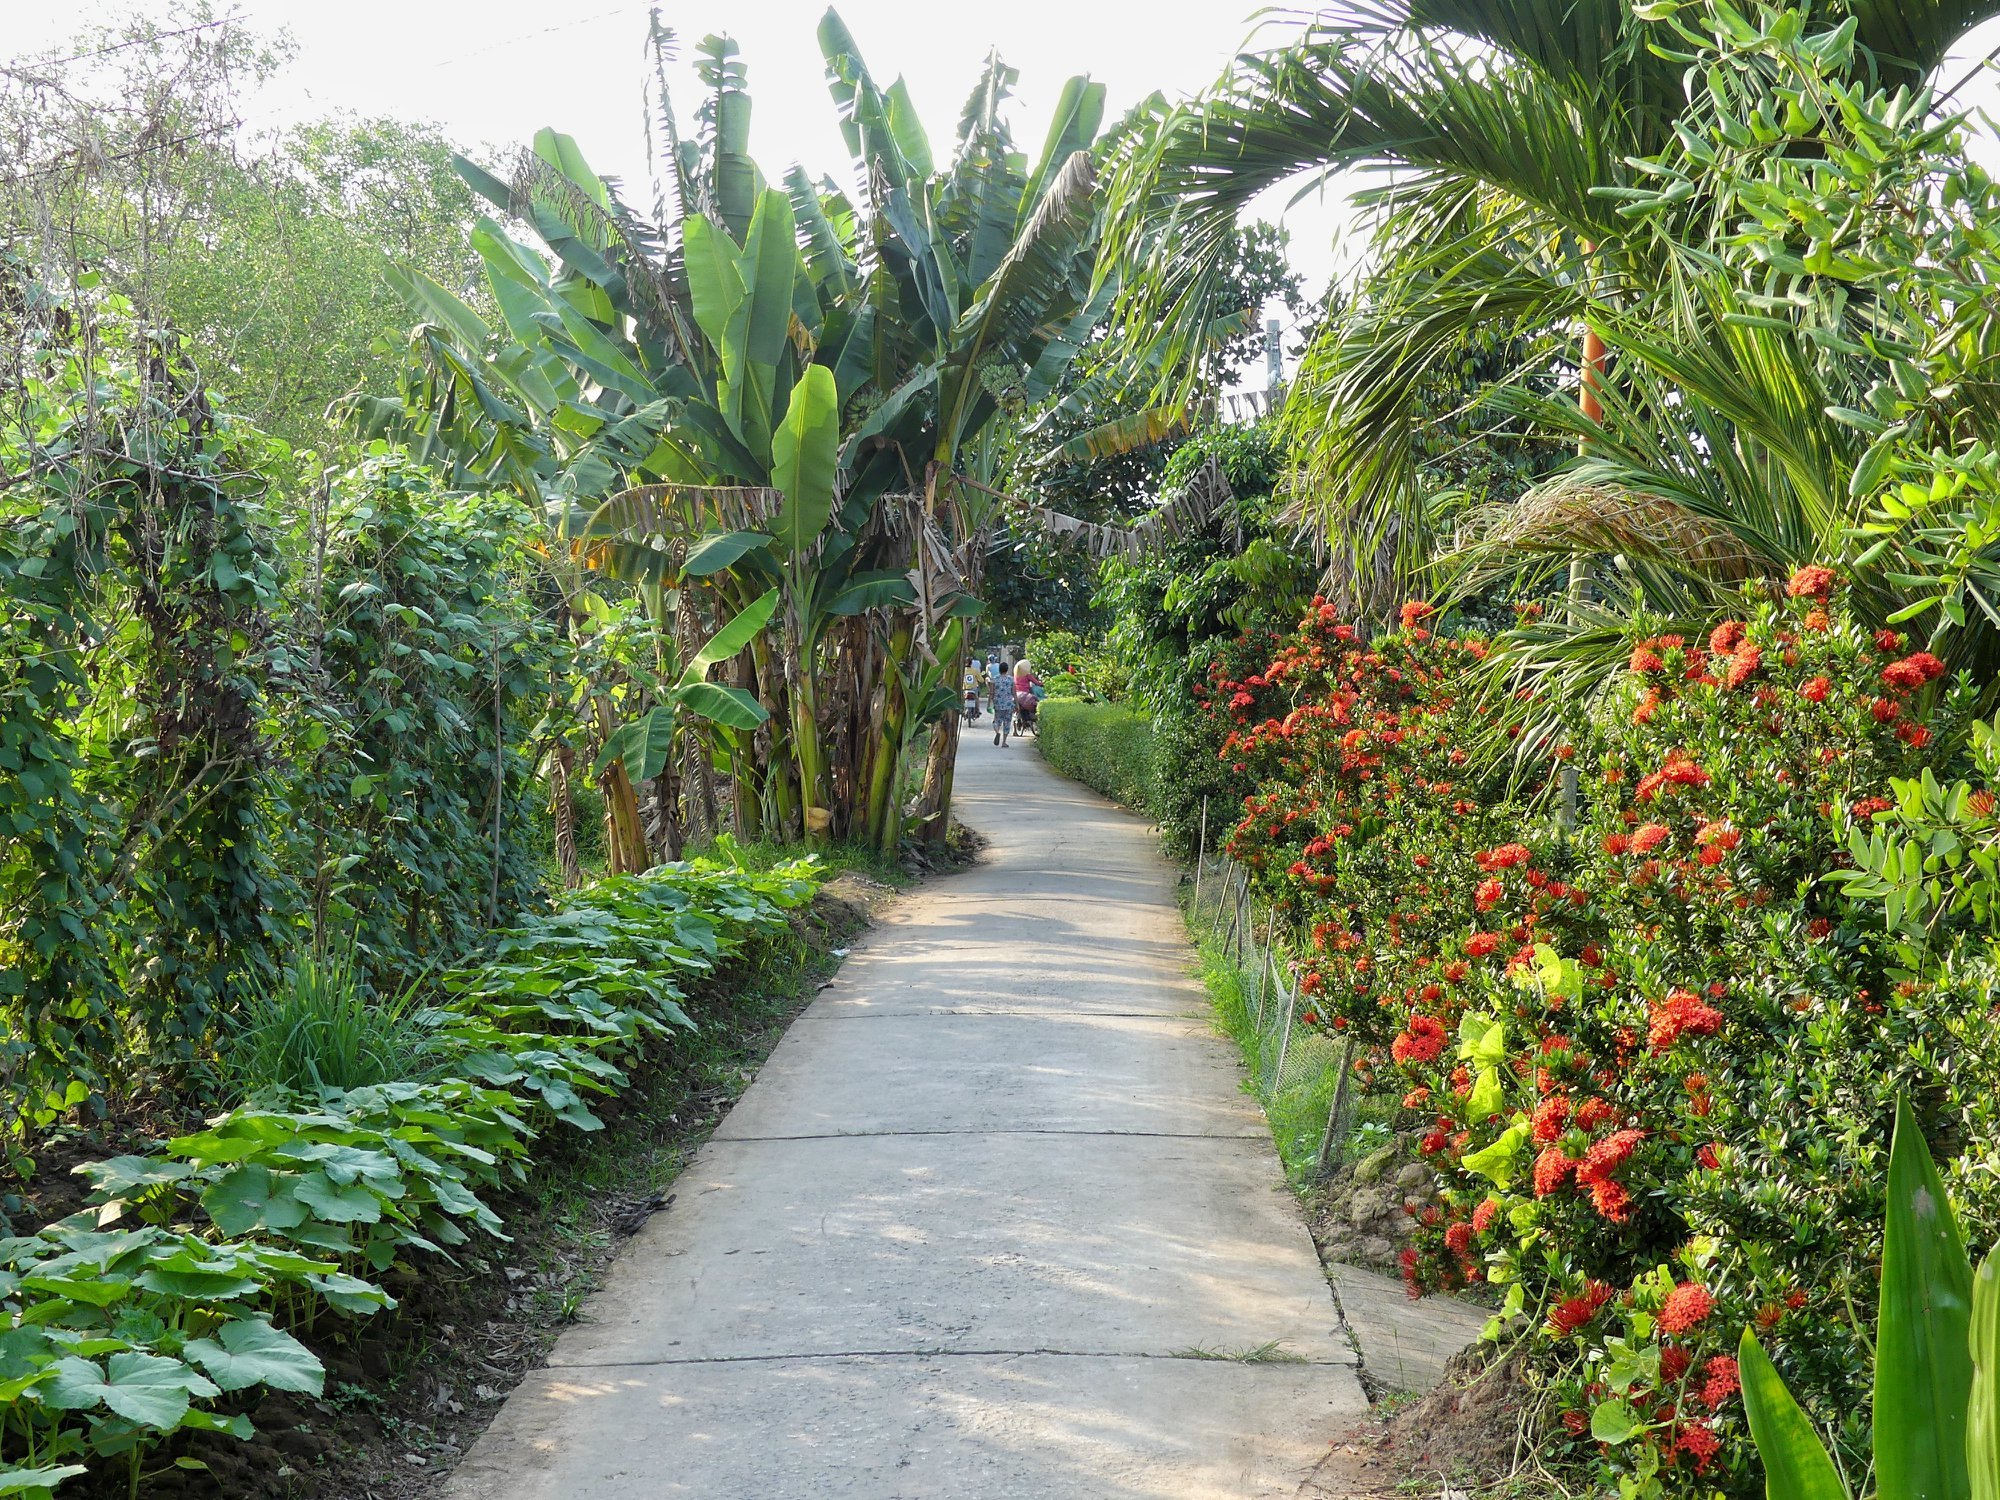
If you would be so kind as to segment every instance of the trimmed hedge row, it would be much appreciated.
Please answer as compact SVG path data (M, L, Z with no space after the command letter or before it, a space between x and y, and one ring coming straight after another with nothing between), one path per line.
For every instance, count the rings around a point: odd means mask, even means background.
M1154 815L1159 801L1153 725L1148 716L1123 705L1051 699L1041 706L1035 738L1044 758L1060 774L1077 781L1131 810Z

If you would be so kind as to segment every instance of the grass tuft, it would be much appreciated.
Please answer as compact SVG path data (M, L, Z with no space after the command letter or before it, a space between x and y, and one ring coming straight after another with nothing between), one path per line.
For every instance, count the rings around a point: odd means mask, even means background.
M424 1080L434 1071L435 1031L418 1000L423 975L398 994L378 997L367 989L352 950L301 955L289 972L254 995L218 1049L221 1077L232 1101L272 1102L405 1080Z

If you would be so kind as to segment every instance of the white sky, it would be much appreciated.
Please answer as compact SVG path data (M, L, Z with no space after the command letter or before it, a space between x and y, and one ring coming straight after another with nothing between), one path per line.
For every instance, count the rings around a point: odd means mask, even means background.
M512 145L550 124L576 137L594 168L625 179L642 203L648 178L642 111L647 3L578 0L566 17L541 0L213 0L218 10L240 13L265 32L289 31L297 57L251 110L252 128L345 111L431 119L468 144ZM1083 72L1108 85L1108 118L1157 89L1173 96L1200 91L1252 36L1257 0L1005 0L989 5L920 4L905 0L842 0L838 8L880 82L905 75L940 154L952 138L959 110L990 47L1021 73L1012 116L1018 138L1032 150L1064 80ZM752 154L774 179L796 161L846 180L847 161L815 36L823 0L661 0L662 17L683 39L682 61L671 78L684 122L699 98L688 57L694 41L712 31L734 35L749 66L753 99ZM1288 208L1292 187L1267 193L1255 213L1291 228L1293 261L1313 296L1354 260L1354 246L1337 244L1350 222L1343 193L1337 186ZM139 10L186 15L148 0L0 0L0 57L62 43L96 17ZM1974 32L1956 55L1961 63L2000 45L2000 21ZM2000 97L1991 74L1969 87L1961 101L1993 108ZM1980 156L2000 170L2000 150L1990 134ZM1290 28L1267 20L1260 36L1274 38Z
M574 136L596 170L625 179L636 202L646 202L648 175L642 106L647 3L577 0L567 15L541 0L216 0L217 11L242 14L261 31L290 31L298 56L251 110L250 126L273 126L341 111L431 119L465 142L512 145L550 124ZM1034 150L1063 82L1081 72L1108 85L1107 120L1157 89L1175 97L1211 84L1252 33L1257 0L1006 0L994 5L919 4L904 0L841 0L837 7L880 83L905 75L940 157L948 153L960 110L991 47L1021 74L1010 114L1017 138ZM728 33L743 48L753 100L752 155L773 179L797 162L847 181L847 159L815 34L825 0L661 0L662 19L681 37L681 61L669 79L685 126L700 96L687 57L706 33ZM139 10L169 15L168 6L84 0L0 0L0 57L65 42L95 18ZM1308 296L1317 296L1337 268L1334 240L1346 219L1344 197L1335 190L1286 209L1294 189L1268 194L1256 216L1285 222Z

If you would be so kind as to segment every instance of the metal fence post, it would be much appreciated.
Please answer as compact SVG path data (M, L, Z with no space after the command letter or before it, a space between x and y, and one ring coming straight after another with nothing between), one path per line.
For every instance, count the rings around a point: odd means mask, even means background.
M1285 1064L1292 1028L1297 991L1287 985L1286 990L1286 1003L1283 1020L1278 1059L1271 1089L1274 1093L1283 1086Z
M1205 793L1202 803L1201 821L1198 836L1198 849L1193 900L1193 908L1197 914L1200 909L1203 874L1206 860L1206 827L1208 816L1208 797Z
M1354 1045L1350 1037L1343 1046L1340 1063L1340 1074L1320 1146L1316 1168L1317 1175L1325 1177L1339 1160L1339 1123L1345 1111L1350 1084Z
M1275 924L1275 909L1267 914L1267 933L1257 977L1257 1025L1261 1029L1268 996L1269 980L1273 971L1273 955L1272 946Z

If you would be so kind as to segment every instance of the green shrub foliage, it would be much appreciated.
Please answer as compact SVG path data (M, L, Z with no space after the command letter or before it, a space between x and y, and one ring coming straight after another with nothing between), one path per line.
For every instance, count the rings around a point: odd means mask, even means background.
M426 1076L351 1088L278 1088L147 1155L118 1157L81 1168L95 1189L92 1206L33 1235L0 1239L0 1493L36 1493L108 1461L137 1473L148 1452L183 1429L251 1434L238 1394L263 1388L319 1392L325 1375L309 1344L342 1338L345 1321L394 1305L375 1278L505 1228L488 1198L525 1175L537 1141L553 1128L600 1129L592 1104L622 1090L634 1066L668 1056L672 1038L695 1028L686 987L782 932L817 887L809 863L758 873L698 863L605 881L500 935L493 960L442 976L427 1023Z
M376 453L351 472L301 485L301 460L282 446L219 418L167 348L120 370L46 333L24 400L25 423L0 433L0 468L20 479L0 492L0 1051L9 1124L17 1130L101 1094L127 1057L175 1067L202 1057L218 1026L287 965L291 949L344 934L371 976L403 975L468 954L488 929L539 900L542 865L530 746L551 685L550 627L522 584L506 508L447 495L405 459ZM278 536L270 501L312 495L304 537ZM130 343L130 327L108 315L93 323L98 340Z
M1154 763L1154 732L1147 717L1123 705L1050 699L1041 706L1035 738L1040 752L1055 770L1134 811L1150 813L1158 799Z
M1552 1418L1546 1454L1575 1474L1635 1493L1751 1493L1758 1481L1738 1392L1738 1336L1752 1327L1802 1402L1856 1463L1868 1452L1867 1377L1893 1101L1907 1091L1968 1222L1989 1240L2000 1219L1993 1183L2000 1129L2000 1042L1993 1008L1991 735L1955 781L1928 771L1961 738L1976 689L1893 629L1869 630L1846 616L1836 576L1810 567L1696 637L1634 623L1627 675L1590 721L1550 731L1489 690L1484 641L1438 634L1428 605L1407 605L1398 631L1367 641L1321 606L1255 671L1221 662L1202 702L1236 805L1228 847L1291 926L1306 1020L1362 1042L1364 1074L1397 1083L1441 1192L1404 1263L1413 1292L1490 1284L1502 1299L1493 1337L1526 1337ZM1574 829L1555 817L1562 767L1581 773Z

